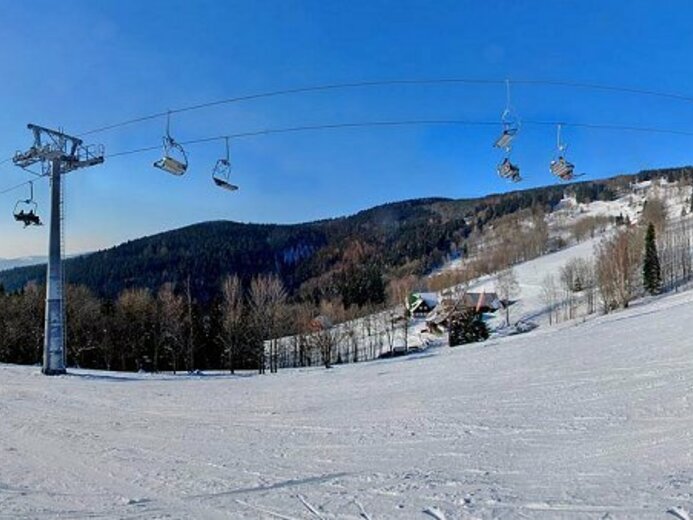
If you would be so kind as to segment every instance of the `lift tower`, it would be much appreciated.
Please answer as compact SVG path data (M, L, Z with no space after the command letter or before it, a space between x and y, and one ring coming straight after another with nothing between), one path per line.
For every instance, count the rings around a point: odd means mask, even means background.
M28 128L33 134L34 144L25 152L17 152L13 159L15 165L25 169L40 162L43 176L50 176L51 186L51 205L47 275L44 347L42 372L47 375L65 374L64 294L62 268L62 215L61 176L74 170L94 166L104 162L104 150L102 146L84 146L82 140L57 131L34 125L29 123Z

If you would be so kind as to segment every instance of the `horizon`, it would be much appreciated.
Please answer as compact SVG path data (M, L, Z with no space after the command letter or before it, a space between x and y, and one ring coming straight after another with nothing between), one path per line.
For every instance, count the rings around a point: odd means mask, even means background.
M531 10L507 1L482 6L473 2L443 2L432 6L412 1L395 4L385 1L351 4L349 9L313 2L268 6L260 12L241 3L162 3L77 2L81 9L38 1L5 6L8 29L0 37L6 52L0 59L0 66L13 72L0 87L4 117L0 124L1 160L30 145L29 122L77 133L148 114L260 92L348 82L459 77L511 81L512 102L523 120L665 128L684 133L693 111L690 101L562 86L513 84L514 80L570 81L674 93L693 92L693 80L683 65L693 49L693 37L687 29L685 12L693 15L693 6L679 2L652 10L620 1L596 7L540 2ZM231 194L215 189L210 180L212 164L223 154L223 141L189 146L190 170L183 178L174 178L151 167L160 151L108 158L104 165L66 176L66 254L99 250L141 237L210 220L292 224L346 216L389 202L430 197L469 198L554 184L547 165L555 152L555 128L524 125L513 152L526 181L518 185L505 183L494 171L503 154L493 148L506 96L504 85L453 84L449 85L393 85L279 96L173 115L170 131L180 141L273 128L366 121L420 119L498 121L498 126L431 125L378 128L346 128L253 137L231 141L232 180L241 190ZM564 131L569 156L587 181L667 165L688 163L689 136L590 129L567 126ZM47 227L23 231L10 216L15 202L27 196L25 187L0 196L0 258L46 255ZM159 144L166 118L159 118L84 137L87 144L105 143L107 155ZM32 178L14 166L0 163L0 190ZM40 214L47 220L47 182L35 183ZM180 38L174 27L183 14L187 38ZM566 41L565 30L591 37ZM604 48L620 48L619 56L604 56ZM666 38L676 32L675 48Z
M526 187L509 191L499 192L492 192L473 197L454 198L439 196L431 196L398 200L387 201L370 207L359 209L352 213L319 219L294 222L259 222L222 219L199 221L168 229L163 229L147 235L138 236L100 248L86 251L76 251L66 255L67 259L101 252L110 249L119 247L127 243L159 235L173 232L190 227L218 222L251 225L298 226L333 220L350 218L359 214L393 204L430 200L461 201L477 200L519 192L551 187L547 185L534 187ZM19 267L29 267L46 263L47 255L36 254L17 257L0 257L0 261L10 262L31 259L41 259L36 263L5 268L0 267L0 271L13 269ZM598 179L584 180L577 180L573 182L558 185L568 187L583 183L598 181L609 181L623 176L632 177L641 174L643 170L636 172L615 174ZM664 166L654 169L659 170L691 168L693 165L685 164L675 166Z

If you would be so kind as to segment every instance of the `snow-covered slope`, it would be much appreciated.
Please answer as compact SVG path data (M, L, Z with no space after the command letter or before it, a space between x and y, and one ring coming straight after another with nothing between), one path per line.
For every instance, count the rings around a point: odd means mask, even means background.
M649 181L632 184L629 190L613 201L595 201L587 203L577 203L568 190L556 209L546 217L551 235L560 235L571 241L570 234L565 231L585 217L614 217L621 216L635 223L639 221L645 202L652 197L665 201L669 219L673 222L679 221L683 211L690 207L691 187L660 179L656 181ZM511 307L512 321L520 319L530 320L538 324L544 324L548 321L546 304L542 299L542 283L547 276L552 275L558 282L561 268L571 260L581 258L592 261L595 247L609 231L608 225L602 233L597 229L594 237L577 243L573 240L571 245L563 249L514 266L516 277L519 283L519 291L515 296L517 303ZM470 291L483 291L491 292L495 290L495 276L484 276L465 287ZM451 261L430 275L434 277L445 271L464 268L465 259L458 258ZM499 316L490 322L492 326L499 326L504 320Z
M570 260L580 258L592 260L595 246L601 240L600 236L564 249L517 265L513 267L519 286L515 299L517 300L511 307L511 321L530 320L538 324L545 324L547 320L546 314L547 310L546 304L542 299L542 283L546 276L550 275L559 280L560 271ZM469 285L468 290L491 292L495 290L495 276L486 276ZM494 324L502 322L502 312L499 312Z
M288 519L487 518L666 518L666 511L676 506L684 514L693 509L693 324L693 292L687 292L576 325L567 323L528 334L455 349L446 348L411 357L321 369L287 370L271 376L155 376L77 371L70 377L44 378L32 367L0 366L0 518L143 518L207 519L278 518Z

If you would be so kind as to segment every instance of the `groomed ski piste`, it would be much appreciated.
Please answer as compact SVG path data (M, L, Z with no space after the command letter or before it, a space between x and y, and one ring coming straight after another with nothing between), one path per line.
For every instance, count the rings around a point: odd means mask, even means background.
M198 376L149 375L73 370L69 376L46 378L34 367L0 366L0 518L335 519L434 518L687 518L693 507L693 291L637 302L628 310L465 347L431 349L419 355L323 369L290 369L271 376L209 374Z
M197 519L486 519L545 518L550 519L691 518L693 502L693 290L637 301L627 310L548 325L541 298L541 280L575 257L590 257L599 237L514 267L521 286L511 319L530 319L541 325L532 332L454 348L436 346L410 356L324 368L285 369L274 375L207 373L200 375L138 374L71 369L68 376L46 378L34 367L0 365L0 519L39 518ZM493 290L492 276L472 284L471 288Z

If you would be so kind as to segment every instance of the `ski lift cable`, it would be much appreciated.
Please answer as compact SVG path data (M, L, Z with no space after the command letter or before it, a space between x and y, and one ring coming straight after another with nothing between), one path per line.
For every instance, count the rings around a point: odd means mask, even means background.
M508 106L510 99L510 80L462 78L425 78L421 79L399 79L338 83L300 87L255 93L186 106L161 112L154 113L115 123L98 127L80 134L80 137L104 132L126 126L168 116L174 114L188 112L221 105L266 98L314 92L402 85L431 85L464 84L491 85L505 84L507 90ZM693 96L676 93L610 85L557 80L548 80L519 79L511 81L516 85L549 86L632 94L669 99L685 102L693 102Z
M392 120L386 121L351 122L300 126L268 129L213 136L185 141L178 144L187 146L225 140L229 140L276 134L313 131L355 128L405 126L461 125L478 126L496 126L498 121L466 120ZM671 129L659 127L645 127L613 124L547 121L533 120L526 120L524 124L539 126L550 126L554 127L559 124L565 127L583 128L593 130L638 132L693 137L693 131ZM106 159L160 150L160 144L127 150L106 155ZM25 181L17 186L13 186L0 192L0 195L26 185L29 181ZM42 175L31 172L42 178L47 178L46 174Z
M510 80L467 78L421 78L419 79L396 79L338 83L308 86L268 91L233 97L163 111L95 128L82 133L80 137L104 132L126 126L144 122L168 116L172 114L188 112L221 105L266 98L305 93L349 89L354 89L398 85L435 85L458 84L495 85L504 84L509 88ZM557 80L527 79L517 79L512 82L519 85L528 85L549 86L623 93L655 97L685 102L693 102L693 96L676 93L603 84ZM11 162L12 156L0 162L1 165Z
M0 195L6 194L19 189L27 185L33 185L33 181L25 181L23 182L0 191Z
M400 126L468 125L475 126L496 126L498 121L464 120L423 120L400 120L334 123L269 129L213 136L184 141L179 143L186 146L230 139L228 140L266 135L310 131L356 128ZM676 135L693 137L693 131L679 130L656 127L644 127L625 125L593 123L571 123L551 121L529 120L524 124L538 126L550 126L554 127L559 124L563 126L596 130L641 132ZM105 158L111 158L147 152L160 149L160 145L154 145L108 154Z

